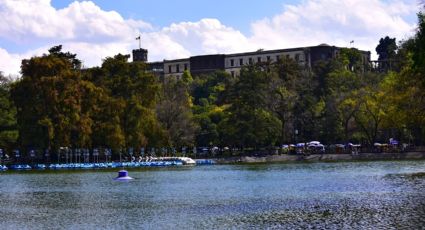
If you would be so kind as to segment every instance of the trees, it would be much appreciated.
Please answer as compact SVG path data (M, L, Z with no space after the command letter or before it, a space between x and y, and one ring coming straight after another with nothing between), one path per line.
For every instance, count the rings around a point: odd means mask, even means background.
M419 12L418 15L418 27L417 32L414 38L413 37L414 42L413 47L413 55L412 53L413 66L412 66L416 73L420 74L420 78L422 79L423 87L425 86L425 32L425 13L423 12Z
M82 109L81 102L87 96L82 94L84 85L80 77L79 60L77 60L73 54L61 52L61 46L56 46L49 50L49 54L22 61L21 71L23 76L21 80L17 81L12 87L11 94L17 108L17 115L20 144L25 148L51 148L56 149L62 146L70 146L73 141L86 142L83 144L88 145L87 141L80 140L91 134L91 130L88 126L91 120L84 114L81 114Z
M96 93L99 97L93 103L96 109L92 114L93 128L95 135L91 138L95 146L109 147L117 151L123 148L137 148L151 146L158 146L162 141L163 132L158 121L155 110L160 86L155 76L147 71L145 63L128 63L129 55L118 54L113 57L107 57L103 62L101 67L88 70L84 75L84 79L87 79L99 89Z
M405 100L410 102L411 114L410 119L415 123L413 131L419 139L416 140L416 143L421 144L425 143L425 129L423 128L425 125L425 53L425 15L423 11L418 13L418 27L416 35L413 38L413 43L411 47L411 70L407 69L401 75L406 75L408 82L408 88L405 95L406 96Z
M378 55L378 60L380 61L379 66L380 70L390 70L392 69L394 60L393 60L396 55L397 46L395 38L391 38L387 36L385 38L381 38L377 47L376 46L376 51Z
M282 57L273 68L271 80L269 82L269 91L267 94L267 107L279 120L281 125L279 136L280 144L291 142L293 137L294 127L293 129L294 115L293 110L300 96L297 91L297 89L303 78L303 73L299 65L293 60L286 57Z
M424 44L425 40L425 19L423 12L418 12L418 27L417 32L413 37L402 42L399 47L397 54L402 61L400 71L395 73L391 73L390 78L386 79L386 94L387 100L391 102L394 107L394 117L398 118L397 129L403 139L411 141L416 144L421 144L425 143L425 131L424 127L425 123L425 70L424 66L425 62L424 56L425 48Z
M191 95L193 98L193 106L192 108L195 121L199 124L199 129L196 135L196 142L198 146L219 146L223 144L223 136L218 124L224 119L224 109L228 106L225 101L226 87L230 84L231 76L223 71L217 71L212 73L200 75L195 77L191 85Z
M378 55L378 60L386 60L394 57L396 53L397 47L396 40L395 38L391 38L388 36L384 37L386 38L381 38L377 47L376 46L376 51Z
M263 146L269 146L275 144L280 133L279 129L281 125L280 121L266 108L266 95L268 90L269 82L271 77L269 73L264 70L261 65L250 65L243 68L239 77L235 83L229 86L228 99L230 105L225 111L227 116L223 121L221 125L225 136L225 140L226 144L232 146L257 148Z
M339 58L330 61L324 71L317 72L319 78L324 78L322 87L323 95L321 96L324 103L325 103L321 125L322 132L319 138L325 142L325 143L348 142L351 137L349 137L349 127L350 122L358 108L356 103L357 99L352 97L362 86L362 82L364 78L364 68L360 52L355 49L344 49L340 49Z
M11 79L5 77L1 71L0 73L0 148L6 148L10 149L16 146L17 136L18 138L16 115L16 108L13 102L10 98L10 86L12 83Z
M367 144L372 145L376 142L378 137L378 133L381 128L385 111L385 107L383 95L379 91L375 89L369 88L365 88L359 96L359 106L358 110L354 115L355 120L361 131L364 135L362 136L367 140Z
M18 108L17 118L19 123L19 136L20 144L25 148L41 148L57 150L61 146L86 147L91 147L93 139L93 131L100 131L97 128L98 121L93 120L98 117L96 113L102 110L98 106L107 101L104 90L96 86L91 82L81 78L80 60L76 59L76 54L64 53L61 50L61 46L57 46L50 49L48 54L38 57L34 57L28 60L23 60L22 65L22 79L15 83L12 88L12 96Z
M402 140L409 140L419 144L424 142L425 106L424 33L424 13L418 13L418 31L414 37L395 45L395 39L387 37L381 39L377 49L382 66L390 59L397 59L397 66L381 73L367 70L361 53L355 49L338 49L336 59L316 62L312 69L304 68L296 61L282 56L278 62L259 63L245 66L239 76L232 77L223 71L193 77L186 71L181 80L173 79L160 83L148 69L145 63L128 63L129 56L120 54L105 59L100 67L82 70L81 63L74 54L62 51L60 46L52 47L47 54L22 61L22 79L13 83L3 80L0 89L1 110L0 125L0 145L14 145L13 126L19 130L19 143L26 148L57 148L61 146L86 147L109 147L117 150L130 147L191 146L228 146L258 148L297 141L319 140L325 143L360 141L370 144L392 137ZM14 102L7 101L9 92ZM5 127L10 127L11 131L5 131Z
M194 121L193 115L191 110L192 104L191 98L189 93L189 89L192 78L189 72L185 71L181 80L178 80L174 78L167 79L167 81L163 83L159 101L156 110L159 122L164 130L165 138L163 144L175 147L194 146L195 136L198 126Z
M147 72L143 63L127 63L128 56L119 54L112 58L106 58L101 67L82 71L80 67L81 62L77 59L75 54L61 52L61 45L50 49L48 54L22 61L22 79L14 84L11 91L13 99L17 107L17 115L20 144L25 148L43 148L56 150L62 146L67 146L80 148L101 147L108 147L117 150L126 147L137 147L155 145L162 141L162 131L157 119L155 111L159 86L155 76Z

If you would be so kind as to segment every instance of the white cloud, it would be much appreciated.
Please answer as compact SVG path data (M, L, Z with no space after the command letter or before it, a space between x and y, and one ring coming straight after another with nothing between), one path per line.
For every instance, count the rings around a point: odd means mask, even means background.
M362 49L373 51L381 37L388 35L399 39L403 39L413 32L414 25L407 22L402 18L406 15L413 14L418 11L418 9L415 1L398 1L386 2L375 0L311 0L305 1L298 5L286 5L282 13L271 18L266 18L253 23L251 27L253 35L251 42L257 44L261 44L266 48L276 48L302 46L317 45L321 43L327 43L339 46L347 46L350 40L355 40L355 46Z
M143 34L145 37L144 42L151 53L154 60L160 60L164 58L182 58L187 57L190 55L196 55L216 53L225 53L243 51L251 48L252 46L247 38L240 32L230 27L223 25L218 19L203 19L197 22L187 22L175 23L157 32Z
M77 53L87 66L99 65L101 62L101 58L114 55L119 52L128 53L132 42L139 31L151 30L152 26L148 23L140 20L129 19L125 20L120 14L114 11L105 11L100 8L91 1L77 2L71 3L68 7L58 10L52 7L50 0L31 0L27 1L5 0L0 0L0 18L2 18L0 25L0 39L6 40L20 46L24 46L30 44L46 44L35 50L28 50L23 53L9 53L6 48L0 44L0 71L15 74L19 73L20 62L24 58L29 58L34 55L39 55L42 53L46 53L49 47L59 44L63 44L63 49Z
M68 7L57 10L51 6L50 0L33 0L27 1L3 0L0 4L0 18L2 18L2 23L0 23L0 36L16 42L25 41L29 39L41 39L61 41L75 41L98 42L96 43L117 41L127 39L138 33L138 29L152 29L150 24L139 20L125 19L118 13L114 11L104 11L99 7L90 1L76 2L71 3Z
M19 63L20 57L21 56L14 54L10 54L4 49L0 48L0 71L8 75L10 74L15 76L19 75L20 61Z
M23 53L20 54L16 53L10 53L6 50L1 47L0 48L0 71L7 75L10 75L15 78L19 76L20 76L20 70L21 60L24 59L31 58L29 57L41 55L46 52L47 48L45 47L40 48Z
M248 39L240 32L230 27L224 26L218 19L210 19L203 19L198 22L185 22L177 24L173 24L169 27L163 29L161 33L167 34L185 47L189 49L195 54L199 54L223 52L231 52L241 50L250 46Z
M148 49L148 55L149 60L158 61L165 59L185 58L192 54L187 50L180 44L174 40L168 35L161 32L151 32L153 33L142 34L142 47Z
M416 0L392 0L388 1L372 0L304 0L297 4L284 6L279 14L256 21L251 24L252 35L246 36L236 29L223 24L217 19L207 18L194 22L181 22L159 29L144 21L124 18L116 11L105 11L91 1L71 3L67 8L55 9L49 0L32 0L26 1L0 0L0 38L22 46L30 44L44 44L40 48L19 53L12 53L0 44L0 72L18 74L21 59L47 52L48 48L54 45L63 44L63 49L77 54L86 66L100 65L102 58L120 53L129 53L138 46L135 37L140 33L142 37L142 47L149 49L149 60L156 60L182 58L194 55L253 51L260 48L271 49L316 45L323 43L346 47L351 40L355 40L355 46L362 49L374 51L380 37L388 35L399 40L407 37L415 29L413 24L404 19L413 15L418 11Z

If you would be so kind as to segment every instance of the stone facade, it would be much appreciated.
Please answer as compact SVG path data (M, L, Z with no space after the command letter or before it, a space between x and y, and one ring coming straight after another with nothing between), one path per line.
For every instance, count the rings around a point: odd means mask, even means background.
M136 49L132 51L133 61L134 62L140 61L145 62L149 61L148 60L148 51L149 50L145 49L139 48L141 49Z
M161 68L159 68L161 62L155 62L157 72L155 73L166 79L172 76L180 78L185 70L190 71L192 75L195 75L212 72L218 70L223 70L234 76L238 76L242 67L245 65L266 62L272 63L277 61L281 58L286 57L291 58L298 62L302 67L310 68L317 62L321 60L327 60L336 58L339 54L341 47L331 46L326 44L322 44L317 46L272 50L259 50L254 52L250 52L230 54L221 54L194 56L186 59L165 60L161 63L163 64L162 73L158 72ZM360 50L364 66L368 66L370 62L370 52ZM135 51L133 49L133 60L135 60L134 55Z
M178 78L178 80L182 76L184 71L186 70L190 71L190 59L176 59L174 60L164 60L163 64L164 68L163 67L164 73L164 78L171 77L169 76L174 76Z

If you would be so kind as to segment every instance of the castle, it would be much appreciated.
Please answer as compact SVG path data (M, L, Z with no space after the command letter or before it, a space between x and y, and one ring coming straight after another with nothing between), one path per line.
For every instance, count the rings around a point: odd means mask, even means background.
M249 52L229 54L217 54L194 56L182 59L166 60L158 62L148 62L147 58L148 54L148 50L140 48L133 51L133 62L142 61L147 63L150 70L161 77L166 79L169 77L174 76L180 78L184 71L190 71L192 75L207 73L213 72L217 70L222 70L227 72L232 76L238 76L243 65L265 62L275 62L284 57L291 58L306 68L311 68L317 61L333 59L337 57L342 48L325 44L321 44L317 46L270 50L260 50L253 52ZM359 50L362 56L362 63L366 66L370 63L371 53L368 51Z

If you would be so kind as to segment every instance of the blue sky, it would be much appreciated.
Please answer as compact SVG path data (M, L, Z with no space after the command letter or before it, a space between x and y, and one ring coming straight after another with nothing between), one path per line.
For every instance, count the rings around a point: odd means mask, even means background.
M143 48L149 49L149 61L187 57L193 55L255 51L259 49L276 49L317 45L323 43L339 46L348 46L350 41L354 40L354 47L373 52L380 38L386 36L395 37L399 41L407 38L415 32L416 14L420 8L417 0L270 0L263 1L251 0L110 0L77 1L73 0L0 0L0 71L18 77L21 60L45 53L52 46L62 44L64 50L76 53L86 67L100 65L103 58L120 53L130 54L138 45L134 38L141 34Z
M284 4L293 4L301 1L296 1L268 0L264 1L254 0L118 0L94 0L93 2L100 6L105 10L113 10L118 12L126 18L138 19L147 21L157 26L164 27L176 22L189 21L198 21L203 18L218 18L224 24L237 28L245 34L250 35L250 22L266 17L277 14L282 11ZM74 0L53 0L51 4L57 8L63 8L69 5Z

